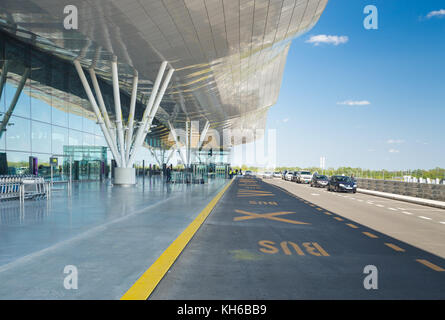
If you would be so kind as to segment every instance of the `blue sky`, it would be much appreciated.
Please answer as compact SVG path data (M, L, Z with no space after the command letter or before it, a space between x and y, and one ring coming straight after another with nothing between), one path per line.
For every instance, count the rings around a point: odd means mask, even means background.
M269 109L266 129L276 129L277 139L277 166L318 166L320 157L325 155L327 167L350 166L374 169L404 169L445 167L445 1L387 0L383 1L331 0L315 27L305 34L293 40L288 56L278 103ZM366 30L363 25L365 5L375 5L378 10L378 30ZM347 41L339 44L323 43L315 44L307 41L316 35L347 37ZM347 105L347 101L358 102L362 105ZM437 12L428 18L429 12Z

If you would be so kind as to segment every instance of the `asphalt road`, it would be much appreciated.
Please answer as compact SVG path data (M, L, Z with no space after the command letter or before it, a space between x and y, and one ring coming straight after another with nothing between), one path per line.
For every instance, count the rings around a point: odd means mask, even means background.
M285 181L281 179L268 179L264 181L284 189L289 192L324 208L332 211L344 217L365 225L409 244L437 255L445 259L445 210L437 208L425 206L359 193L358 194L329 192L322 188L313 188L305 184L298 184L294 182Z
M374 229L340 215L300 196L256 178L242 178L235 181L153 292L148 299L445 299L445 259L381 233ZM338 202L354 201L329 194Z

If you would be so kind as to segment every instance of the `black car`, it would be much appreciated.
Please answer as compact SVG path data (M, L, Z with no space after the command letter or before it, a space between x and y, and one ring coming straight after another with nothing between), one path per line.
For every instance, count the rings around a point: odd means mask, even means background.
M329 181L328 177L324 175L313 174L312 178L310 183L311 187L325 187L328 185Z
M341 191L347 192L351 192L356 193L357 186L355 180L350 177L346 176L340 176L336 175L338 176L331 176L331 177L327 186L327 190L330 191L342 192Z

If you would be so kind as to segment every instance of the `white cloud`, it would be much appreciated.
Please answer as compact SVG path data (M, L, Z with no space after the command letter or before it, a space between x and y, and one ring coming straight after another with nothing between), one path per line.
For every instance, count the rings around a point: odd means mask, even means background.
M399 150L395 149L391 149L387 152L392 153L399 153Z
M391 139L387 140L387 143L390 144L400 144L405 142L404 140L398 139Z
M307 40L304 42L308 43L312 43L316 46L323 43L330 44L332 44L336 46L340 44L344 44L344 43L348 42L349 38L346 36L326 35L320 34L322 35L318 35L312 36Z
M441 10L433 11L429 12L426 17L429 19L429 18L436 17L445 17L445 9L439 9Z
M289 118L284 118L282 121L285 123L289 121Z
M372 104L370 102L366 100L355 101L349 100L348 100L341 102L337 102L337 105L341 105L356 106L361 106L368 105Z

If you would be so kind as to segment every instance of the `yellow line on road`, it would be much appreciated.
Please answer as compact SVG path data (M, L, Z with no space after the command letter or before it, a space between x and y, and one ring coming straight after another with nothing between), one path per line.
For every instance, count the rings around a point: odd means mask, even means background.
M359 227L355 225L350 223L345 224L352 228L356 229Z
M405 252L405 249L401 248L398 246L394 244L390 243L385 243L385 245L391 248L396 251L401 252Z
M442 268L426 260L422 259L416 259L416 261L436 271L441 272L445 271L445 269Z
M364 232L362 233L371 238L377 238L379 237L369 232Z
M324 213L327 215L333 215L329 212L325 211Z
M343 221L343 219L339 217L335 217L333 218L339 221Z
M146 300L150 295L180 254L199 228L200 227L234 180L231 180L210 202L195 219L176 239L144 273L121 298L121 300Z

